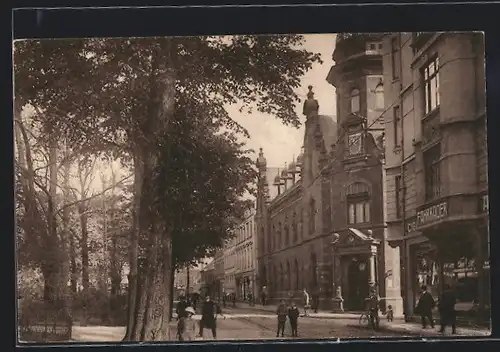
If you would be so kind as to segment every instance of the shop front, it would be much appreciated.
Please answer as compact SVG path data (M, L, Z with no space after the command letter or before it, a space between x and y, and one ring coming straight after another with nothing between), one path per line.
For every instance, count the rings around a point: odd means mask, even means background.
M477 199L470 196L452 197L418 208L416 219L415 230L420 232L426 239L409 247L410 265L412 284L412 298L413 307L417 300L421 288L424 284L436 299L442 291L445 285L449 285L455 292L457 299L456 309L459 315L469 315L479 308L483 311L489 309L489 272L488 227L483 212L488 211L484 207L484 194Z

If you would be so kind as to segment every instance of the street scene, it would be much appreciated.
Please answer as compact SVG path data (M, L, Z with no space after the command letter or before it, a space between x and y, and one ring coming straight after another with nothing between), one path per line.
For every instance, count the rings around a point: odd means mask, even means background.
M400 32L396 33L363 33L211 36L148 38L112 38L17 40L13 43L17 284L18 339L19 343L62 343L162 341L197 342L204 341L403 338L463 336L487 337L491 333L490 308L488 168L483 34L474 32Z

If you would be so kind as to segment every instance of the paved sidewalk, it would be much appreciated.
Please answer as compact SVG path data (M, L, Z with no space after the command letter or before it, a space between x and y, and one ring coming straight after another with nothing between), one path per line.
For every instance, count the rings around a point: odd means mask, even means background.
M451 329L449 326L443 335L439 330L439 324L434 328L423 329L420 324L408 322L389 322L381 321L379 331L396 332L413 336L436 337L449 336L463 336L486 337L491 335L491 331L487 329L473 328L457 327L457 335L451 335ZM358 324L349 324L348 327L356 327L360 329L372 329L369 327L362 327Z
M350 312L340 313L335 313L327 311L320 310L316 313L312 310L308 308L308 317L312 318L335 319L354 319L359 320L362 313L361 312L357 313ZM235 307L229 306L228 305L226 309L237 311L239 309L261 311L276 313L277 305L265 305L255 304L254 306L250 306L247 304L241 303ZM304 316L304 311L302 307L298 307L302 316Z

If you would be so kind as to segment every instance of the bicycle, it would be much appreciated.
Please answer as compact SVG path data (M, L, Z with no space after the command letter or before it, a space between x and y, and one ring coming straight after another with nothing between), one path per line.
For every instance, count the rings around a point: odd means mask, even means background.
M375 329L379 328L372 324L372 313L369 311L365 311L367 312L363 312L360 317L359 320L360 327L364 327L365 328L370 327L375 330ZM374 317L375 324L378 325L379 320L378 319L380 318Z
M359 319L359 323L360 327L367 327L371 325L371 321L370 316L371 318L371 313L368 311L362 313Z

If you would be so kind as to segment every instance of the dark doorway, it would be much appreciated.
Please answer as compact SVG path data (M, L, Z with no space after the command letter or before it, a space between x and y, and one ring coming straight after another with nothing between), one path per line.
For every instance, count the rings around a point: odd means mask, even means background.
M346 300L348 310L355 311L363 311L365 308L365 300L368 296L369 290L369 269L368 264L366 260L355 260L348 266L348 296Z

